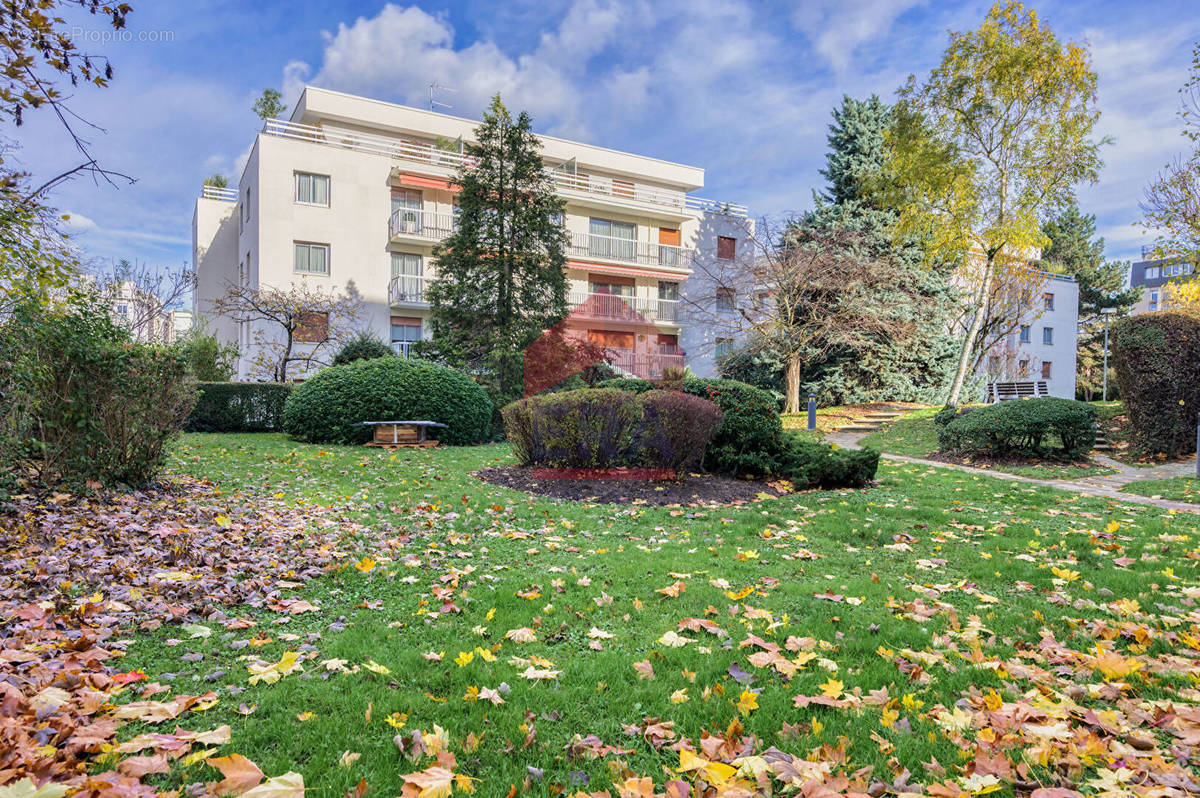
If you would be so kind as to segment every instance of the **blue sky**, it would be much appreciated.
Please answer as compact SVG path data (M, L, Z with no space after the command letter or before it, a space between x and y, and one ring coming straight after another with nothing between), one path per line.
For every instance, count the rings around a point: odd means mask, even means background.
M842 95L891 97L908 74L924 75L940 58L948 31L976 27L990 3L948 0L806 0L784 3L724 0L481 0L439 3L176 0L139 5L130 17L130 42L97 42L93 19L80 19L82 49L111 56L117 75L109 89L79 88L72 109L101 129L86 133L102 165L137 177L136 185L116 188L81 178L57 190L52 201L70 214L77 243L90 259L130 258L170 267L190 260L191 212L202 178L216 171L236 177L260 122L248 109L263 87L279 87L290 105L305 82L408 104L425 106L430 81L455 87L452 113L476 119L489 96L499 90L510 108L530 110L538 130L706 168L705 196L749 204L754 214L777 214L809 208L823 162L830 111ZM1149 238L1135 224L1144 183L1184 145L1175 115L1192 48L1200 34L1200 4L1192 0L1145 2L1058 0L1032 4L1063 38L1089 41L1100 80L1101 133L1113 136L1099 184L1078 190L1084 210L1098 215L1110 258L1135 259ZM21 129L5 131L22 145L17 159L37 177L51 175L78 162L49 113L34 112Z

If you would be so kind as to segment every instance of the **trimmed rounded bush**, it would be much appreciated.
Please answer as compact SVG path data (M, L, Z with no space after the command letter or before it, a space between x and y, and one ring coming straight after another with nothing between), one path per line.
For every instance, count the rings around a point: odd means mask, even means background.
M1086 403L1067 399L1045 397L1022 400L1011 400L976 409L968 414L959 415L938 427L939 446L944 452L987 453L996 456L1039 456L1050 454L1072 459L1082 456L1093 447L1095 439L1095 409ZM1058 447L1047 444L1057 437Z
M683 380L683 392L714 402L723 413L723 419L705 455L704 466L709 471L737 475L749 474L762 475L773 473L779 465L777 457L781 446L782 426L775 401L769 393L744 383L721 379L693 379Z
M1195 453L1197 415L1200 411L1200 318L1179 312L1159 312L1135 316L1118 321L1112 328L1113 356L1120 395L1139 445L1149 452L1171 455Z
M283 428L289 435L309 442L354 444L366 442L372 435L370 428L355 425L365 421L424 420L447 424L449 428L430 430L430 434L445 444L469 444L484 439L490 428L492 405L484 389L461 372L425 360L387 357L358 361L321 370L311 379L295 388L284 405Z
M382 357L396 357L395 351L374 334L369 332L361 332L342 346L333 359L333 365L343 365L359 360L367 360Z
M700 467L707 448L721 424L724 415L715 403L699 397L675 391L651 390L637 396L643 412L643 425L639 439L642 458L646 464L672 468L678 472L693 471Z

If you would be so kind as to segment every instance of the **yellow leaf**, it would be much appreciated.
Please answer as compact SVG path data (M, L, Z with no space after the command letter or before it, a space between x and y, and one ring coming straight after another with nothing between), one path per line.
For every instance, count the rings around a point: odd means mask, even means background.
M242 794L242 798L304 798L305 790L302 774L292 772L269 779L261 784Z
M407 713L394 712L384 719L387 723L395 728L401 728L405 726L407 719Z
M372 672L383 675L387 675L391 673L387 667L376 662L372 659L363 664L364 668Z
M743 690L736 705L737 709L740 715L747 716L754 710L758 708L757 699L758 694L748 690Z
M296 717L298 721L302 722L306 722L317 716L316 713L309 711L299 713Z
M844 688L844 684L839 680L831 677L829 680L820 686L821 693L829 698L838 699L842 695Z
M475 653L471 652L460 651L460 653L454 660L460 667L464 667L473 661Z
M354 564L354 567L362 573L367 573L374 569L376 565L376 561L368 556L364 556L363 558Z
M680 704L688 702L689 698L688 693L688 688L683 688L675 691L671 694L670 698L671 704Z

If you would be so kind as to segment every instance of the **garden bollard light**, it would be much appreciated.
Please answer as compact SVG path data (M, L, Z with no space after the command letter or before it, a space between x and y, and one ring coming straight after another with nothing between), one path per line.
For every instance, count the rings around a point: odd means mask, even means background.
M808 419L807 426L808 430L816 430L816 400L815 393L810 393L808 400Z

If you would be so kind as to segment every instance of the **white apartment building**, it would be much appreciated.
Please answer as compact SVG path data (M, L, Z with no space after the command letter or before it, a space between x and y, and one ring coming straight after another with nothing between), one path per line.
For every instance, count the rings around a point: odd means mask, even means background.
M353 290L364 301L367 325L405 355L413 341L430 337L427 287L436 277L431 248L456 225L454 173L465 158L461 144L472 139L476 121L307 86L288 120L268 120L255 140L236 189L205 186L194 210L193 243L198 279L195 306L222 339L240 344L239 379L254 379L251 367L258 330L212 314L212 303L232 284L284 288L298 280L329 290ZM687 333L679 299L697 253L728 251L725 218L745 220L746 207L697 198L691 193L703 187L703 169L542 135L545 165L566 206L563 223L568 234L569 305L576 309L567 322L573 333L610 349L613 365L638 376L653 377L670 365L683 365ZM630 307L645 321L630 322Z
M1048 396L1075 399L1079 298L1079 286L1073 276L1041 272L1042 282L1032 290L1027 310L1016 329L988 340L987 353L980 365L980 375L988 382L1045 382Z

